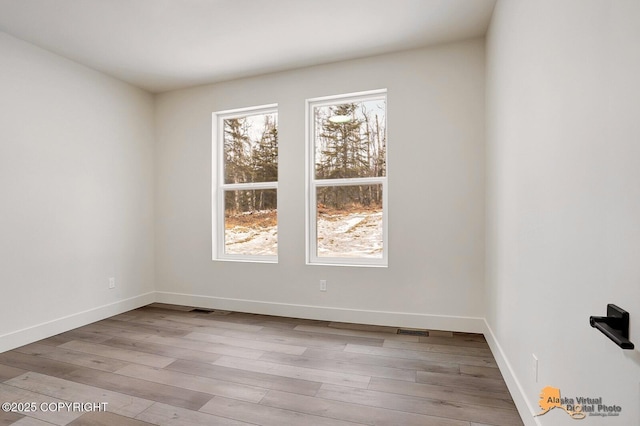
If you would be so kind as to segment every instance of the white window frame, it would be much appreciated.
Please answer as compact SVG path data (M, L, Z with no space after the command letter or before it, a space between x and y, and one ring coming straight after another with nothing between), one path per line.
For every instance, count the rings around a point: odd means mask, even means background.
M278 113L278 104L269 104L259 106L219 111L212 114L212 217L212 259L222 261L232 261L266 263L278 263L278 255L225 254L225 221L224 208L225 200L224 195L227 190L246 190L275 189L277 194L278 182L253 182L234 184L226 184L224 177L225 168L224 141L224 120L259 114Z
M385 176L381 177L348 178L344 179L316 179L315 172L315 123L314 108L344 103L356 102L379 99L384 99L387 106L387 89L383 89L306 99L306 146L305 150L306 158L306 218L305 222L306 232L306 264L311 265L381 267L388 267L388 195L389 153L387 144ZM383 250L381 258L356 258L317 256L317 187L363 185L375 185L379 183L382 187L382 202ZM387 114L385 112L385 131L386 129L386 118Z

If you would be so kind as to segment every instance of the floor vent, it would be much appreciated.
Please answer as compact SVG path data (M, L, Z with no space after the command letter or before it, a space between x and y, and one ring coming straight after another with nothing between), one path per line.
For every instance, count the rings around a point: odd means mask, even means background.
M223 315L227 315L231 312L229 311L224 311L212 309L200 308L195 308L191 310L190 311L190 312L202 314Z
M425 330L411 329L405 329L402 328L398 329L397 334L402 335L421 336L425 336L425 337L429 336L429 332Z

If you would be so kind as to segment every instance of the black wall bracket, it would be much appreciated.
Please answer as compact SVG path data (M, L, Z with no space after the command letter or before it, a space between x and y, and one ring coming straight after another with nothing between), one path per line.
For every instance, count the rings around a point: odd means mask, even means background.
M629 341L629 314L628 312L613 304L607 304L607 317L593 316L590 317L590 325L593 327L598 329L610 339L623 349L634 349L634 344Z

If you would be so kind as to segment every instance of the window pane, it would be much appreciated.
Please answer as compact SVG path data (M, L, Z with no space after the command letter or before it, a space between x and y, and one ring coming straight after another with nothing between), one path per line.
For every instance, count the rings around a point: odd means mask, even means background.
M258 255L277 255L277 190L272 189L264 190L243 190L225 191L225 197L224 250L225 254Z
M224 174L225 184L256 182L276 182L278 177L278 151L277 112L251 115L223 120L224 140Z
M314 107L314 117L315 175L316 179L326 179L368 177L381 177L386 175L386 103L383 98L357 102Z
M382 258L383 248L383 231L382 184L365 185L317 187L317 257L364 258Z

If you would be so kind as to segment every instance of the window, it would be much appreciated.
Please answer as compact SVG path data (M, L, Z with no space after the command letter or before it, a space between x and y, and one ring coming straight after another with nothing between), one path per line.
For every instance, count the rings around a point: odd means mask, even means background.
M307 262L312 264L387 266L387 181L386 90L307 100L307 170L308 192L307 215Z
M278 120L277 105L266 106L214 113L214 154L218 159L212 163L217 165L213 175L213 187L216 193L214 197L213 244L214 259L273 262L277 260L277 191L278 169Z

